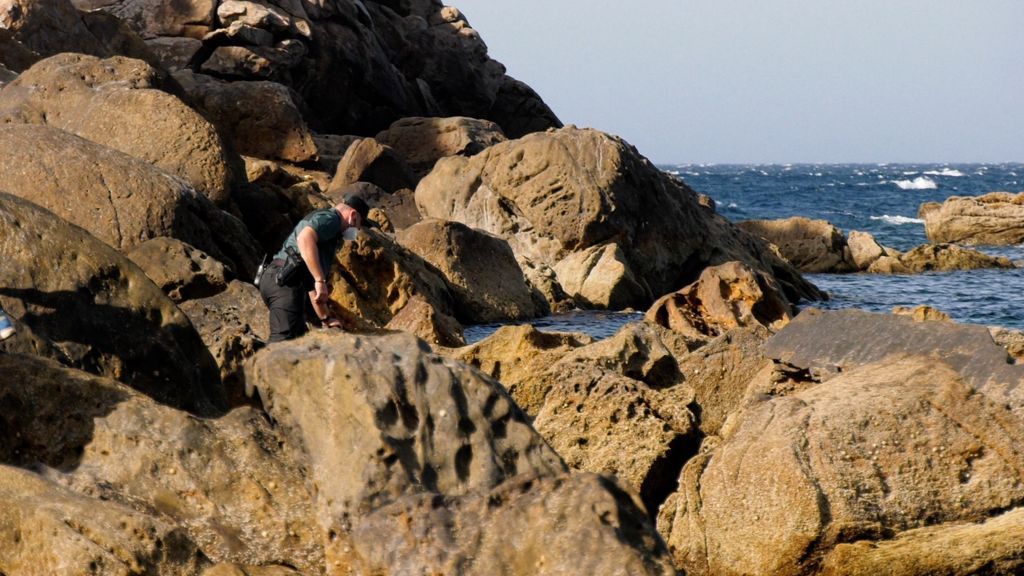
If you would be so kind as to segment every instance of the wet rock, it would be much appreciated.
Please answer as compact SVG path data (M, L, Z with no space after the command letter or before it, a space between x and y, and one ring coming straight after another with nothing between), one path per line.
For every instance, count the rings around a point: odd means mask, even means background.
M806 273L835 272L847 272L856 269L846 238L840 230L825 220L812 220L801 216L778 220L750 220L737 223L740 228L764 238L779 248L781 254L800 271Z
M160 237L146 241L132 249L127 255L134 263L138 265L157 286L175 302L211 296L226 289L225 269L223 265L204 252L179 240L166 237Z
M187 318L174 305L133 263L78 227L71 225L31 202L0 193L0 255L8 265L0 269L0 293L4 310L14 317L19 334L2 345L7 352L23 352L53 358L66 365L115 378L163 403L202 414L218 413L225 408L224 394L216 366Z
M765 244L699 204L697 194L677 180L661 172L633 148L620 139L592 130L569 127L491 146L472 158L450 157L438 161L433 171L417 185L416 202L423 216L455 220L506 238L516 254L553 267L570 254L608 243L618 243L638 283L648 286L652 296L671 292L693 281L704 267L736 259L776 277L791 300L820 294L789 265L772 255Z
M651 300L650 290L633 273L621 248L616 243L592 247L580 252L573 253L554 265L554 270L562 289L577 302L587 307L618 310L637 307L641 307Z
M374 184L388 192L394 192L398 190L415 188L417 180L402 157L392 149L377 142L371 138L363 138L349 146L340 162L328 188L328 193L357 182L366 182Z
M648 311L644 317L648 321L681 333L693 335L716 336L731 328L759 325L774 331L786 325L792 316L791 309L779 287L770 276L753 270L737 261L705 269L697 281L677 292L662 297Z
M975 250L964 248L954 244L925 244L896 257L884 256L874 261L868 268L867 272L881 274L912 274L924 272L986 269L995 268L1007 269L1016 268L1012 261L1004 257L991 256Z
M902 356L852 368L816 386L783 397L762 397L727 422L720 444L684 468L674 516L663 510L662 527L679 565L689 574L815 574L821 561L836 545L861 540L885 540L897 533L938 524L980 520L1024 502L1024 489L1020 483L1024 424L1005 407L974 388L943 360L924 356Z
M221 206L227 205L239 162L226 151L214 127L201 116L178 99L163 90L172 89L166 76L142 61L118 57L103 60L79 54L63 54L40 61L0 92L0 122L42 124L69 131L83 138L119 150L187 180L200 192Z
M0 125L0 148L6 151L0 158L0 180L7 191L56 212L61 217L84 228L115 249L127 251L150 239L165 236L181 240L205 252L226 265L238 276L248 277L255 272L259 248L240 221L219 209L190 186L138 159L51 127L31 125Z
M468 227L460 223L433 219L427 219L402 230L396 237L401 245L420 256L441 272L449 284L455 302L454 317L467 324L490 323L536 317L548 311L536 309L529 289L509 246L503 239Z
M243 82L224 82L204 75L187 72L180 72L174 76L180 82L194 106L218 126L219 132L229 138L238 152L244 155L300 163L317 159L317 149L311 133L293 99L293 93L283 85L265 81Z
M507 140L498 125L493 122L464 117L444 118L430 118L415 117L402 119L392 124L387 130L377 134L376 141L393 149L404 158L416 175L420 178L430 172L438 159L454 155L473 156L489 146Z
M919 216L925 220L925 231L930 241L936 243L955 242L967 244L983 244L1006 245L1024 242L1024 193L993 192L977 197L964 197L954 196L947 199L941 204L935 203L925 203L920 207Z

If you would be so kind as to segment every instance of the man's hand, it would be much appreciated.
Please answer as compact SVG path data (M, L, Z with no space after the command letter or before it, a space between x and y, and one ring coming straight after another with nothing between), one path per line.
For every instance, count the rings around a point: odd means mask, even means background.
M314 288L314 301L318 304L325 304L329 300L330 292L330 285L325 281L315 281Z
M342 323L339 319L332 317L328 317L321 322L322 327L327 328L342 328Z

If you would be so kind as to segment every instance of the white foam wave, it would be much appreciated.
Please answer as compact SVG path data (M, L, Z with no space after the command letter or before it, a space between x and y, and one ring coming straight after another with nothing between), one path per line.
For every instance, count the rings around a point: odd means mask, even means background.
M734 202L732 202L727 205L728 208L733 209L738 208L738 205Z
M903 171L902 174L905 175L914 175L918 174L918 171Z
M963 177L966 175L959 170L947 168L943 168L942 170L934 171L936 170L922 172L924 173L922 174L935 176L956 177Z
M870 220L879 220L889 224L897 225L910 224L923 224L924 220L923 219L900 216L883 215L881 216L870 216Z
M891 181L903 190L927 190L936 189L937 185L935 181L925 176L920 176L912 180L901 180Z

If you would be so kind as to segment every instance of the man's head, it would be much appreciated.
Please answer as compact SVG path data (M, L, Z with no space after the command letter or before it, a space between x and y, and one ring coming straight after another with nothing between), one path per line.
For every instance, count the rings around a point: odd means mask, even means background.
M343 198L342 202L335 206L342 219L348 226L357 227L361 227L369 223L368 215L369 211L369 206L361 197L355 194L348 194Z

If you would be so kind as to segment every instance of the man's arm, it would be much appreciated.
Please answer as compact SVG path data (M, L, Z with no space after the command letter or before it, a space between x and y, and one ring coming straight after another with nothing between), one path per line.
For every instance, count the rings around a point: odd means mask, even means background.
M316 310L317 304L325 305L329 296L329 290L324 273L321 267L317 245L318 237L316 231L311 227L307 226L298 234L296 240L301 256L314 280L314 291L309 294ZM318 308L316 313L321 314Z

